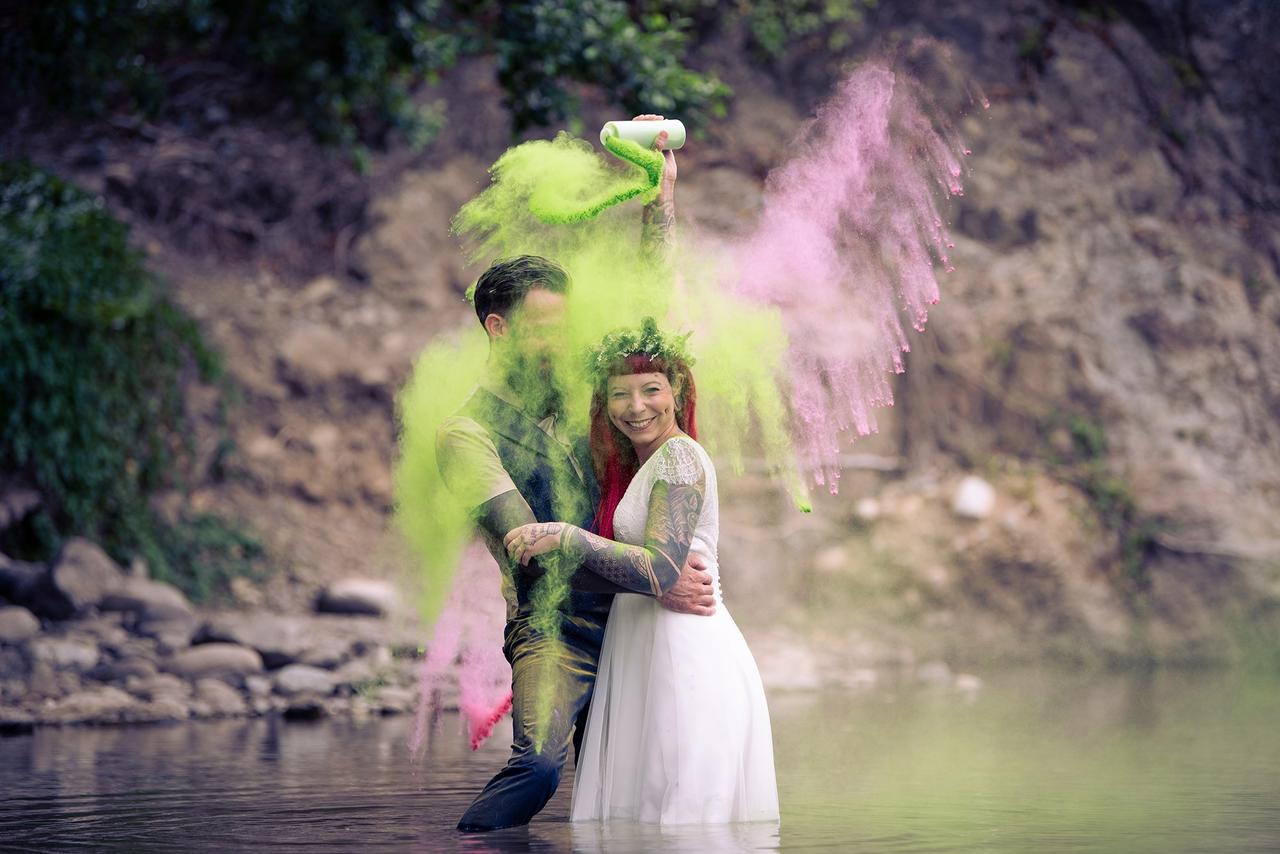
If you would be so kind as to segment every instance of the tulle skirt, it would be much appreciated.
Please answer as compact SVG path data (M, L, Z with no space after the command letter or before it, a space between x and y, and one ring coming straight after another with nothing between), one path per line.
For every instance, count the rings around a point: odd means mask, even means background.
M624 593L615 597L604 637L595 688L573 790L571 819L577 821L624 819L667 825L779 820L770 721L758 669L742 635L721 602L714 617L675 614L664 609L649 597Z

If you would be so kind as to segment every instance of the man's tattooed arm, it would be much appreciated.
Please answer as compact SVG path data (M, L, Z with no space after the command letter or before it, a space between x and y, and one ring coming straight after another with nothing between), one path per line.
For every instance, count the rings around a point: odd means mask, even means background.
M525 525L536 523L536 519L528 504L517 490L509 490L480 505L477 522L487 535L489 542L501 543L508 532ZM578 568L570 579L570 586L575 590L583 592L604 593L629 592L626 588L612 583L605 578L584 568ZM517 567L520 571L537 578L546 572L535 556L526 567Z
M629 545L612 541L573 526L565 526L561 536L560 550L597 575L630 591L659 597L675 585L688 555L705 496L705 476L700 474L696 482L687 484L655 481L649 503L644 546Z

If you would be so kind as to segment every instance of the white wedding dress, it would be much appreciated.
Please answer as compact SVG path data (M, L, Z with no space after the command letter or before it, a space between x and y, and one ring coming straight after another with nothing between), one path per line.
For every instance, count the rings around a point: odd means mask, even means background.
M718 501L714 466L703 448L691 439L679 435L667 441L639 470L614 513L615 539L631 544L643 545L650 494L656 480L687 485L705 474L705 498L690 550L703 558L714 581L716 611L712 618L667 612L651 597L635 594L617 594L607 623L582 751L578 758L571 810L572 821L625 819L665 825L779 820L770 722L759 671L743 637L722 601L717 561Z

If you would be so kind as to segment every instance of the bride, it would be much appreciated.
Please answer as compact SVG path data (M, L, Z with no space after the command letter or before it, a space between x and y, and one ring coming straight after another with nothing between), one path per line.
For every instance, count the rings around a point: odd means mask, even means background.
M717 608L710 618L670 612L646 595L616 595L606 628L583 746L578 757L571 820L628 819L661 825L778 820L779 814L768 710L758 670L745 641L721 599L717 561L718 503L715 466L696 438L694 385L684 339L662 334L650 318L637 330L624 330L607 335L589 360L595 386L591 412L591 453L602 495L592 533L563 522L529 524L511 531L504 542L512 558L527 566L530 558L554 551L604 577L643 573L656 596L674 584L689 552L701 555L714 579Z

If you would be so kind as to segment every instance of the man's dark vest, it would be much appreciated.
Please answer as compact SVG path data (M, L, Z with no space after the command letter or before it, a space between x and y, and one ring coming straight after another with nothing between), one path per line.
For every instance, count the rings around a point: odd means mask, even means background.
M490 392L479 388L462 409L461 414L474 420L487 431L509 476L539 522L565 521L590 530L599 495L585 439L574 441L571 451L552 438L529 416ZM608 612L613 595L573 591L567 604L572 612L597 611ZM529 581L517 571L515 584L518 603L523 606L529 602Z

